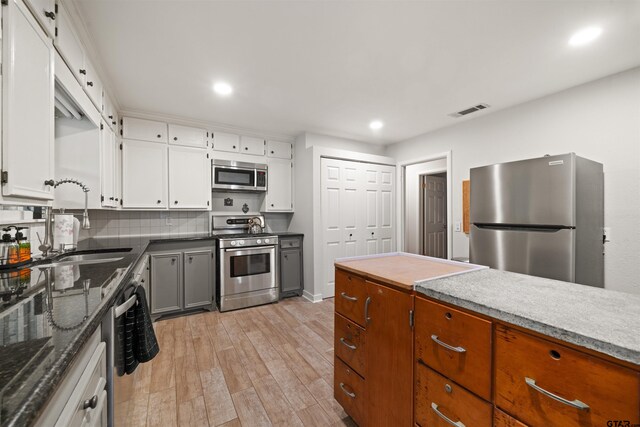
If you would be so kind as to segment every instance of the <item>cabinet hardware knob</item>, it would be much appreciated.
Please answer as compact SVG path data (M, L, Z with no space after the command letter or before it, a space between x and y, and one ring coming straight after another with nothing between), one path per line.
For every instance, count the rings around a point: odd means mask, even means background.
M367 298L365 301L364 314L365 320L365 324L370 324L368 323L372 320L371 319L369 316L369 306L371 302L371 297L367 297Z
M235 149L236 147L237 146L233 145L232 148Z
M189 256L189 262L192 262L193 260L193 256Z
M161 200L157 200L157 203L160 204L161 202Z
M454 421L449 418L445 415L438 409L440 407L434 402L432 402L431 405L432 410L442 419L448 423L449 424L456 427L465 427L465 423L464 425L461 421Z
M44 185L50 186L54 186L55 185L55 181L51 179L44 181Z
M112 121L112 124L115 125L118 123L116 121Z
M286 253L284 256L285 259L288 259L288 255Z
M466 349L460 346L456 347L448 344L440 340L438 336L434 334L435 335L431 335L431 339L436 343L441 346L449 350L459 353L465 353Z
M353 235L351 232L349 235L350 239Z
M274 207L274 204L271 204L271 207Z
M113 119L113 115L109 115L108 117L109 119Z
M248 150L248 147L245 147L245 150Z
M163 135L159 134L158 133L157 138L161 138L162 136Z
M174 137L173 140L176 141L179 139L176 137Z
M50 20L55 20L56 16L54 12L50 11L45 11L44 14L46 17L52 19Z
M271 154L275 154L274 153L273 149L272 151L270 151Z
M92 86L94 85L92 81L89 81L86 83L87 85L88 86L94 87Z
M115 198L115 201L119 201L119 198Z
M346 385L344 383L340 383L339 385L343 392L344 393L349 397L353 399L356 397L356 394L352 392L347 391L344 386Z
M351 350L356 350L357 348L356 346L347 342L343 336L342 338L341 336L340 341L343 345Z
M341 297L350 301L356 301L359 299L356 297L350 296L344 292L340 293Z
M80 74L85 75L86 75L86 69L80 69L79 72Z
M85 400L83 403L83 409L95 409L97 406L98 401L98 397L99 396L95 395L89 399Z
M371 232L371 235L374 236L374 232Z
M110 197L109 200L114 200L114 197Z
M178 204L178 201L176 200L175 199L174 204Z

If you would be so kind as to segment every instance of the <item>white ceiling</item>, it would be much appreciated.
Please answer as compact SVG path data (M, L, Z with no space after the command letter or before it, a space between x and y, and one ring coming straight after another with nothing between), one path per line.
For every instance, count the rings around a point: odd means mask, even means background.
M394 142L520 103L640 65L640 1L522 1L514 0L490 1L154 1L75 0L122 109L166 114L238 127L294 135L307 131L382 143ZM568 39L575 31L591 24L603 27L602 36L591 45L579 48L568 47ZM489 103L493 109L460 119L450 118L448 114L479 103ZM220 98L210 89L214 81L227 80L236 90L230 98ZM386 126L376 133L367 127L372 119L381 119Z

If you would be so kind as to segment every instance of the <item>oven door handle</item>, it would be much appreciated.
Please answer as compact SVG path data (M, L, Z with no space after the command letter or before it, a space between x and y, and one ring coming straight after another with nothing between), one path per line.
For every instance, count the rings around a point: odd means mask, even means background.
M270 253L273 249L274 251L276 247L272 245L268 246L252 246L248 247L228 248L224 249L224 253L234 252L249 251L253 251L252 255L264 253Z

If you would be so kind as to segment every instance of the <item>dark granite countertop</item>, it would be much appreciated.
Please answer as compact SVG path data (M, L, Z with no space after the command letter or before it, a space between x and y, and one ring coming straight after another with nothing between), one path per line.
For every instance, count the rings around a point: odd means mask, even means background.
M76 356L99 325L120 292L128 282L133 269L150 244L168 242L213 240L209 234L184 234L184 235L106 238L89 238L78 243L78 251L99 249L132 248L121 260L107 263L57 267L41 267L35 266L16 271L0 273L0 286L5 289L18 283L22 293L8 301L0 301L0 426L21 426L33 424L55 392Z
M276 232L272 234L274 234L278 235L280 237L291 237L300 236L304 236L304 234L303 233L293 232Z

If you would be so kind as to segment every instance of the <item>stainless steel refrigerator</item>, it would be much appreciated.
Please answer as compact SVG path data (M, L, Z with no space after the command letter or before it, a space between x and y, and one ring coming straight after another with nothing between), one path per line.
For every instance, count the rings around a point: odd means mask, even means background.
M569 153L565 154L474 168L470 170L471 192L470 215L470 262L485 265L498 269L600 287L604 286L603 228L604 224L604 184L602 164Z

